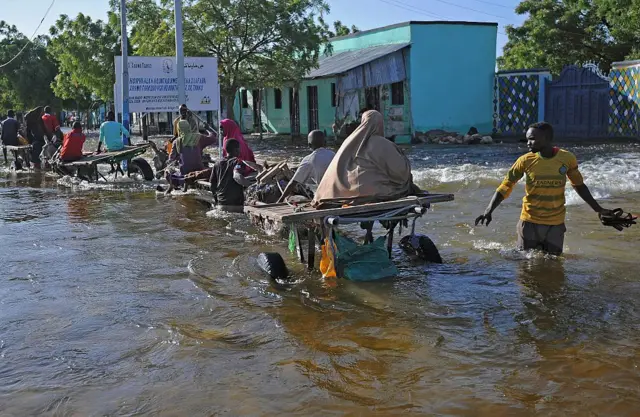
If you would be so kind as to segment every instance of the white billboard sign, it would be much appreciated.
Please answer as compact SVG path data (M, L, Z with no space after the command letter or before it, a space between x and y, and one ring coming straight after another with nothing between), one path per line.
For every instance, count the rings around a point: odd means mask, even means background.
M129 84L129 112L175 112L180 104L178 98L176 57L147 57L129 56L128 60ZM184 57L185 75L185 88L186 104L189 109L196 111L217 111L220 107L220 92L219 88L217 58L211 57L196 57L192 58ZM115 62L117 95L114 99L121 100L122 78L122 56L115 56Z

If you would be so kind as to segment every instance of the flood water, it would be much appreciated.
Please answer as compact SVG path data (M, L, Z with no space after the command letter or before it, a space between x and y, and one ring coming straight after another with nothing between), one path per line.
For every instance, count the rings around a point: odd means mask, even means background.
M440 249L445 265L419 265L396 252L401 277L377 283L324 282L317 273L307 274L279 239L260 233L242 216L211 213L189 197L158 197L151 186L125 184L115 190L78 184L69 187L48 176L0 171L0 416L261 416L284 415L318 416L423 415L468 416L635 416L640 408L640 281L639 268L640 225L621 232L600 225L598 217L569 190L565 255L561 259L515 252L515 229L524 188L521 184L496 212L491 227L473 227L473 219L482 213L506 169L524 150L521 144L470 147L419 146L408 150L418 185L432 192L455 192L456 202L438 204L419 224L419 232L430 235ZM568 146L577 155L588 185L604 207L640 211L640 146L631 144ZM287 289L274 285L256 268L256 254L268 250L281 252L300 281ZM254 144L260 160L305 155L305 148L265 142Z

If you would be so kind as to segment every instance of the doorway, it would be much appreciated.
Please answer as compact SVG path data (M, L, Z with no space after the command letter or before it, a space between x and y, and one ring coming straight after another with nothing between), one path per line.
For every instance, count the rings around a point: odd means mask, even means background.
M289 103L290 119L290 123L291 135L295 136L299 135L300 131L299 108L299 97L298 90L293 87L289 89Z
M318 112L318 86L307 86L308 110L308 121L309 131L311 131L319 129Z

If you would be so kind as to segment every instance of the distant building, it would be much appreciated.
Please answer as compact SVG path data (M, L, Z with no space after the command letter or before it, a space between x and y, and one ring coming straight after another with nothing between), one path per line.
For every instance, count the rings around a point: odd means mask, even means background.
M317 69L311 71L304 79L295 98L292 88L262 90L262 123L270 132L286 134L297 131L304 134L314 129L324 130L328 135L333 135L332 126L338 120L347 123L356 119L360 110L366 107L377 109L385 116L385 136L396 135L398 141L407 141L417 132L441 129L465 133L473 125L482 133L491 133L493 126L493 88L495 72L497 23L413 21L360 32L331 39L332 54L321 58ZM239 89L234 112L244 131L257 131L258 107L257 90Z

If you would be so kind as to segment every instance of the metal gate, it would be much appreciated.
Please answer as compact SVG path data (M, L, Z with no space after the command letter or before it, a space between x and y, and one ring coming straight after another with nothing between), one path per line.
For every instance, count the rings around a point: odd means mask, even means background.
M572 65L564 68L557 80L552 81L546 80L545 119L554 126L555 136L559 138L603 138L608 136L609 96L610 85L609 78L603 75L595 65L588 64L583 67Z

